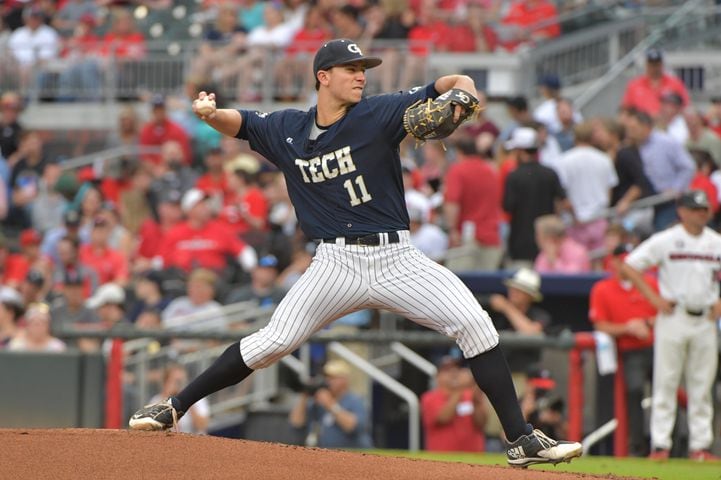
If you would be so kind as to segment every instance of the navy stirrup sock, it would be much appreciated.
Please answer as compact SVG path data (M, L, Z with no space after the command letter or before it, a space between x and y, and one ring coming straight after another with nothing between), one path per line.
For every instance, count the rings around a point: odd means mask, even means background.
M173 407L179 411L184 412L200 399L227 387L238 383L250 375L254 371L246 365L240 352L240 341L229 346L213 364L190 383L176 396L172 398Z
M507 362L499 345L492 349L467 360L477 384L488 398L500 421L508 441L512 442L523 436L532 432L532 428L525 420L523 416Z

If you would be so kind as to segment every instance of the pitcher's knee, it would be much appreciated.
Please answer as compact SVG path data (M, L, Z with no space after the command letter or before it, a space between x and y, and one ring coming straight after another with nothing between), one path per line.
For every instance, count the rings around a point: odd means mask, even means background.
M499 336L496 330L491 326L491 328L480 329L467 326L459 330L456 339L459 347L463 353L465 358L470 358L493 349L499 344Z
M253 369L265 368L273 364L299 347L302 343L304 339L260 330L254 334L246 338L241 341L241 352L248 366Z

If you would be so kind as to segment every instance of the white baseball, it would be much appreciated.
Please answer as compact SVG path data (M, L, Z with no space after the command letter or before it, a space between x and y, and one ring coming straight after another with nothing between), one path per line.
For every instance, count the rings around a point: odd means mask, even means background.
M216 102L207 96L202 99L197 100L196 107L196 111L201 115L206 117L212 115L216 110Z

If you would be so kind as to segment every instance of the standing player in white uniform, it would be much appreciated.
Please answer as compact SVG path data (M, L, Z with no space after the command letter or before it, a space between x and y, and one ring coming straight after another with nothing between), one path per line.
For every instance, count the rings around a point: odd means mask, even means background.
M336 319L360 309L379 308L393 311L415 322L455 338L466 358L477 382L498 413L509 443L507 450L508 463L519 466L567 461L582 454L580 443L555 441L524 422L506 361L498 345L498 335L492 323L466 286L450 271L427 258L410 243L408 214L405 205L398 145L406 135L403 125L403 114L410 105L458 88L477 94L472 79L459 75L445 76L428 85L393 94L361 97L366 81L365 71L382 63L380 58L365 57L357 45L349 40L333 40L321 46L314 59L318 105L308 111L284 110L267 114L248 110L213 110L200 116L221 133L246 140L284 173L290 196L305 234L320 243L310 267L279 304L268 326L230 346L210 368L193 381L178 395L140 410L129 420L132 429L160 430L170 428L179 415L201 398L244 379L256 369L266 367L298 348L313 334ZM193 106L197 114L197 104L207 95L202 91Z
M707 196L703 191L695 190L685 193L679 198L677 210L681 223L655 234L637 247L626 259L624 269L635 286L652 302L659 312L655 324L651 434L652 458L667 459L673 442L671 437L676 416L677 392L682 375L685 376L688 398L689 456L697 460L709 460L714 458L709 451L713 440L712 421L713 416L712 387L716 372L718 357L716 320L721 316L721 301L719 297L719 275L721 271L721 235L706 226L711 214ZM659 296L644 280L641 272L653 266L659 266Z

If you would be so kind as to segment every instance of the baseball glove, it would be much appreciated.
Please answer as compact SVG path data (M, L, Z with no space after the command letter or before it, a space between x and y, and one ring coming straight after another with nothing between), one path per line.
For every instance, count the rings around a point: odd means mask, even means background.
M473 95L461 89L454 88L434 99L417 102L406 109L403 119L403 124L406 131L421 141L446 138L464 121L481 110L478 99ZM453 119L456 105L460 105L464 109L456 123Z

